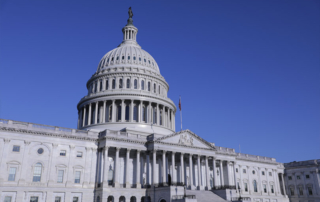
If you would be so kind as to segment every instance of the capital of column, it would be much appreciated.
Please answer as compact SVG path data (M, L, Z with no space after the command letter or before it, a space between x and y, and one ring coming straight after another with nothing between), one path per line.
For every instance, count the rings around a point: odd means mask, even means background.
M163 154L166 154L167 151L166 150L162 150Z
M5 144L9 143L11 140L9 139L3 139Z
M115 147L115 150L118 151L120 150L120 147Z
M54 143L52 143L52 147L54 148L58 147L58 144Z
M25 146L26 145L28 145L32 142L28 141L24 141Z
M177 153L174 151L171 152L173 155Z
M157 150L152 150L152 153L157 153Z
M75 145L69 145L69 147L72 151L75 147Z
M127 149L127 153L129 153L131 150L132 149Z
M103 150L106 151L110 148L108 146L104 146Z

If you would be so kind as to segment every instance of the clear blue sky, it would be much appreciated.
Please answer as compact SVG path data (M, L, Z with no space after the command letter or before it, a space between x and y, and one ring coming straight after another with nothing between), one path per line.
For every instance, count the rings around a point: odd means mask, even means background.
M138 36L138 43L155 58L162 74L170 86L169 97L178 105L179 94L182 96L183 126L210 142L239 151L239 143L243 153L273 157L282 162L320 158L320 1L269 0L261 1L252 0L230 1L199 1L194 0L178 1L131 1L123 0L105 1L13 0L0 0L0 118L75 128L77 120L77 103L87 92L85 85L87 81L95 71L102 56L121 43L122 37L121 29L126 24L128 7L132 6L135 26L139 29ZM179 123L180 117L177 112L175 128L180 129Z

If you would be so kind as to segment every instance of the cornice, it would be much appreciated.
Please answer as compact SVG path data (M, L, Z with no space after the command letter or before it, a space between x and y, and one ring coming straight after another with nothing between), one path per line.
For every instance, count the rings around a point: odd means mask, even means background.
M101 140L110 140L120 142L125 142L137 144L141 145L145 145L146 143L146 141L130 140L132 139L125 139L113 137L103 136L105 137L98 139Z
M276 162L266 161L251 159L244 158L237 156L236 155L236 159L239 160L248 161L261 163L265 163L270 164L277 165L280 163Z
M147 144L153 144L155 143L165 145L176 146L188 148L198 149L212 151L216 151L212 149L214 148L205 148L193 146L179 144L171 143L156 141L149 141L151 142L147 142Z
M23 129L18 129L7 127L0 127L0 131L13 132L17 133L32 134L30 135L44 136L58 138L70 139L84 141L88 141L95 142L99 139L97 138L82 137L76 136L72 136L63 134L49 133L38 131L29 130Z

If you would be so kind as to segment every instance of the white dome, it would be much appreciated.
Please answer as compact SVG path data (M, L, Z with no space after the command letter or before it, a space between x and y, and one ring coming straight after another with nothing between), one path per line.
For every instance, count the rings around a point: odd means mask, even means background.
M120 46L110 51L106 54L103 57L100 62L98 67L97 72L99 72L108 68L123 66L128 66L132 67L136 66L143 67L149 70L156 71L154 72L160 73L159 68L156 62L152 56L149 53L142 49L137 45L131 44L121 44Z

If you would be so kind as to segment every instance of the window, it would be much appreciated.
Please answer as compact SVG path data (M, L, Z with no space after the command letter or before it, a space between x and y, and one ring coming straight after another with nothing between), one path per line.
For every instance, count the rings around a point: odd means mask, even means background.
M78 151L77 153L77 157L82 158L82 154L84 153Z
M55 197L55 202L61 202L61 197Z
M112 106L110 106L109 109L109 121L113 120L112 119Z
M100 197L98 195L96 202L100 202Z
M156 124L157 122L157 112L155 107L153 110L153 124Z
M236 168L236 172L238 173L238 168Z
M288 176L288 180L292 180L292 177L290 176Z
M253 182L254 192L258 192L257 185L257 183L255 179Z
M262 171L262 175L265 175L265 173L266 172Z
M160 111L160 119L159 122L160 120L160 125L162 125L162 111Z
M154 93L156 93L156 84L154 84Z
M117 108L117 113L118 111L117 116L117 120L120 121L121 121L121 107L120 104Z
M243 173L246 173L246 169L243 169Z
M309 179L311 177L308 175L306 175L306 179Z
M35 163L33 177L33 182L39 182L41 181L42 165L41 163L37 163L36 165Z
M240 189L240 185L238 181L237 184L237 188Z
M20 150L20 146L14 145L13 148L13 150L11 151L15 152L19 152Z
M151 86L149 81L148 83L148 91L150 91Z
M112 82L112 89L115 89L115 79L113 79Z
M313 195L312 188L313 187L308 187L308 191L309 195Z
M73 197L73 202L78 202L78 199L80 198L76 197Z
M253 169L252 174L255 174L255 171Z
M11 196L5 196L4 202L11 202L12 198Z
M113 56L111 60L113 63L114 58Z
M8 181L15 181L16 168L14 167L10 167L9 172Z
M122 60L124 60L124 56L122 56Z
M141 83L141 90L144 90L144 80L142 80Z
M66 150L61 150L60 152L60 156L66 156Z
M134 89L135 89L139 88L137 86L137 79L135 79L134 82Z
M39 148L37 151L38 154L42 154L44 152L43 148Z
M116 60L119 60L119 56L117 56Z
M301 187L299 187L299 193L302 197L303 193L303 188Z
M144 59L144 62L146 62L146 59Z
M269 176L272 176L272 172L269 172Z
M130 56L128 56L128 60L130 60Z
M141 61L141 58L139 56L139 61Z
M109 86L109 82L110 81L106 80L106 90L108 90Z
M264 193L267 193L267 189L266 184L263 184Z
M244 183L245 191L246 192L248 192L248 187L247 183Z
M146 122L146 109L144 106L142 109L142 121Z
M136 105L134 107L133 117L134 121L138 121L138 109Z
M122 88L122 79L120 79L119 82L119 88Z
M75 174L75 183L80 183L80 178L81 172L80 171L76 171Z
M293 197L294 193L294 188L292 187L290 187L290 193Z
M271 187L271 193L274 193L274 188L272 184Z
M64 170L58 170L58 177L57 182L59 183L63 183Z
M136 60L136 57L134 55L133 59Z
M38 197L34 196L33 195L30 199L30 202L38 202Z
M300 176L298 174L297 177L298 181L300 178Z
M128 121L129 121L129 105L126 105L125 112L125 120Z
M150 65L150 60L148 60L148 61Z
M130 88L130 79L127 79L126 88Z
M95 82L94 89L95 94L97 91L97 82Z
M103 91L102 90L103 85L102 87L102 81L100 79L100 87L99 91Z

